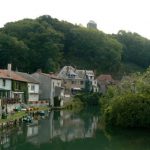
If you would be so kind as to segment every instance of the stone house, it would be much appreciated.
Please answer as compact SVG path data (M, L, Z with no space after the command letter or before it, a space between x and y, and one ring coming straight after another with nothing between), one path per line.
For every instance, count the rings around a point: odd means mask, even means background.
M80 91L86 90L87 88L87 82L89 86L88 89L90 91L97 92L97 81L95 80L95 76L93 71L91 70L81 70L74 68L71 66L64 66L60 71L58 74L58 78L59 76L62 80L62 84L65 89L65 95L74 95Z

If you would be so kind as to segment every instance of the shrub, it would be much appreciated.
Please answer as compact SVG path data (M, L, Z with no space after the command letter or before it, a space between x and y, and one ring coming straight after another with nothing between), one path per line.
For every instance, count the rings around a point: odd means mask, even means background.
M79 99L84 105L92 106L90 105L97 105L97 107L100 103L100 94L98 93L83 93L78 95L77 96L76 94L75 99Z
M106 125L116 126L127 127L150 127L150 96L139 94L131 94L131 93L119 97L119 96L108 105L104 110L104 117Z

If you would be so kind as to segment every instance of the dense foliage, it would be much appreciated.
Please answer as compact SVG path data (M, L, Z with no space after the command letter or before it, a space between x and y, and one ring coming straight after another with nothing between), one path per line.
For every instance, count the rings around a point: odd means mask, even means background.
M113 37L114 37L122 44L123 48L122 59L123 67L124 71L129 72L129 71L132 72L139 70L138 71L142 70L142 68L148 68L150 64L150 40L147 39L143 37L136 33L126 32L122 30L120 31L119 31L117 35L113 35Z
M63 65L72 65L82 69L92 69L99 73L103 72L112 73L118 73L122 74L125 72L131 72L134 70L140 70L144 69L149 66L150 62L150 42L148 39L144 38L137 34L123 31L119 31L117 35L108 35L99 30L89 29L80 26L74 25L65 21L60 21L51 17L46 15L33 19L25 19L15 22L7 23L4 27L0 29L0 68L5 68L8 62L13 64L13 69L17 69L21 71L29 72L33 72L40 68L46 72L54 71L58 71Z
M100 104L100 94L98 93L81 93L77 95L73 98L76 100L78 100L82 102L84 104L82 105L89 106L99 106Z
M149 119L150 111L150 69L148 69L145 73L141 74L140 73L134 74L131 76L124 77L123 79L118 85L110 87L109 88L103 100L104 105L104 116L106 125L120 126L125 127L149 127L150 125L150 117Z

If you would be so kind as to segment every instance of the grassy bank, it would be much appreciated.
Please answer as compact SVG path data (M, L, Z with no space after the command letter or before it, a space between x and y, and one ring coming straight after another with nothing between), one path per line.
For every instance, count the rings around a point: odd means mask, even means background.
M0 125L2 123L6 123L12 121L16 121L14 120L19 119L23 117L24 116L25 116L30 112L40 111L45 110L49 110L49 107L40 107L36 108L35 110L35 108L30 111L20 111L16 112L13 114L7 115L9 116L5 119L0 119Z

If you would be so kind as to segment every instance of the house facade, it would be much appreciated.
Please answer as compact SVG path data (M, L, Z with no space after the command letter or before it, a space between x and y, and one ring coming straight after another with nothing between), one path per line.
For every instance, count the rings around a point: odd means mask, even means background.
M0 99L5 98L10 98L11 89L12 81L10 77L9 77L5 71L0 69Z
M27 83L28 81L15 73L14 71L4 69L0 69L0 97L4 99L4 98L7 99L9 98L13 99L17 99L21 102L26 102L27 98Z
M9 113L9 112L13 111L14 108L20 106L20 103L25 103L27 99L27 93L28 95L27 86L27 80L16 74L15 73L14 71L11 71L10 67L7 69L0 69L0 98L1 110L2 110Z
M50 95L52 102L52 106L56 106L57 105L54 100L56 97L59 102L60 103L59 106L63 106L63 101L64 93L64 89L61 84L62 84L62 80L54 75L50 75L51 81L50 87L51 85Z
M32 74L32 77L36 79L39 83L39 100L44 100L49 101L49 105L54 106L54 99L55 97L62 98L62 94L63 96L62 92L61 83L61 79L53 75L53 77L51 74L47 74L43 73L39 70L40 71L36 71L38 72Z
M27 103L30 102L34 102L39 100L39 82L36 80L29 74L21 72L15 72L16 74L22 77L27 80L28 95L27 99Z
M65 94L67 95L71 94L69 95L74 95L78 92L80 91L87 90L90 92L90 91L97 92L97 81L95 80L95 76L93 71L91 70L81 70L74 68L71 66L64 66L61 70L58 75L58 77L62 78L62 82L63 81L62 85L65 89Z

